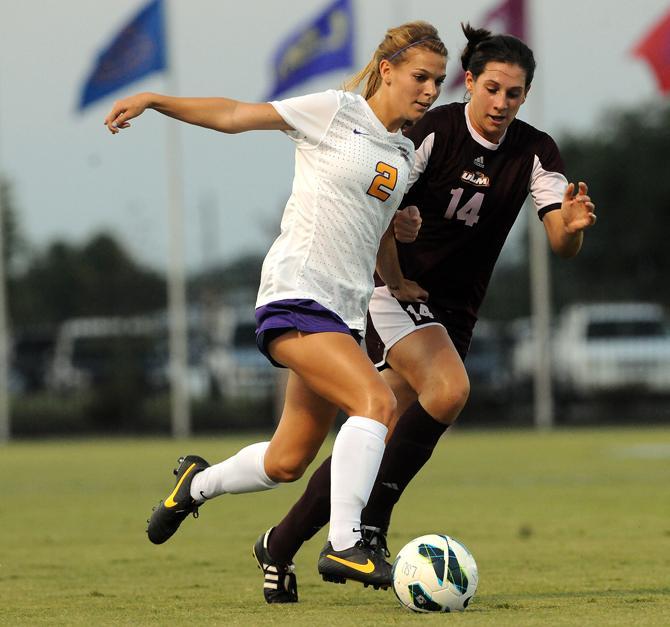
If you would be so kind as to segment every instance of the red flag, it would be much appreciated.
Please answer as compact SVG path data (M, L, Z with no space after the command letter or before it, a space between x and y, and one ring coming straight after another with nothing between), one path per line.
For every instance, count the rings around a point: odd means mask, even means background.
M634 55L643 59L650 65L656 77L661 92L665 94L670 93L670 11L637 45L633 51Z
M484 18L483 23L483 27L488 27L494 31L512 35L520 39L525 39L526 33L526 21L525 0L504 0L501 4L489 11ZM499 22L500 26L496 27L496 22Z
M518 38L524 40L526 36L526 11L525 0L503 0L500 4L492 8L484 17L479 27L488 29L495 33L501 33L513 35ZM452 79L448 86L449 91L463 86L463 80L464 74L461 70L457 76Z

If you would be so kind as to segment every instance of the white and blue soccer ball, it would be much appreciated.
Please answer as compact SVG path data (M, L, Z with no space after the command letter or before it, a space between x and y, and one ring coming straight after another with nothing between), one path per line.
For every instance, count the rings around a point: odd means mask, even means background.
M404 607L417 612L448 612L465 610L475 593L478 585L478 570L474 557L464 545L447 535L430 534L413 539L401 549L393 565L393 588L397 598Z

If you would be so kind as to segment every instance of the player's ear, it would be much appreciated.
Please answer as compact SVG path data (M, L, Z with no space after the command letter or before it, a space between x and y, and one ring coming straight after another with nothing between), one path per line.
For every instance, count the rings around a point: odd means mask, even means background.
M468 69L465 73L464 81L466 89L472 95L474 88L475 79L471 71Z
M381 59L379 66L379 70L380 76L382 80L385 84L389 85L391 81L391 74L393 70L393 65L386 59Z

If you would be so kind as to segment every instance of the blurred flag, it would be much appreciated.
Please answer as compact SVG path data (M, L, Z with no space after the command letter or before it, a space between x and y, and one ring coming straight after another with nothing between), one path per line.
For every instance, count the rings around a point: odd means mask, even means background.
M80 110L99 99L148 74L166 69L165 25L162 0L152 0L122 29L105 49L99 54L94 67L83 87L79 104Z
M633 51L634 55L643 59L650 65L656 77L661 92L665 94L670 93L670 13L669 11L637 45Z
M282 93L314 76L334 70L353 66L353 16L351 0L335 0L322 14L293 34L282 43L275 54L272 62L275 75L275 85L266 100L274 100Z
M526 0L503 0L502 2L491 9L480 22L471 25L477 28L486 28L495 34L499 33L512 35L520 39L525 41L526 37ZM461 69L457 76L452 79L447 88L451 90L463 87L464 73Z

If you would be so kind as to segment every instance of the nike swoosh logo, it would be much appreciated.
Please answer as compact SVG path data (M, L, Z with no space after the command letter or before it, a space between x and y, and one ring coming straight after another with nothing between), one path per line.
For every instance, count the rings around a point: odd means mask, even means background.
M353 562L347 560L327 553L326 557L334 561L342 564L353 569L363 573L368 574L374 572L375 568L373 563L369 558L366 564L360 564Z
M178 504L174 501L174 497L182 484L187 477L195 467L196 465L194 462L184 473L176 485L174 489L164 502L164 507L171 508Z
M353 132L354 134L361 135L368 135L370 134L364 131L361 131L355 128L354 127Z

